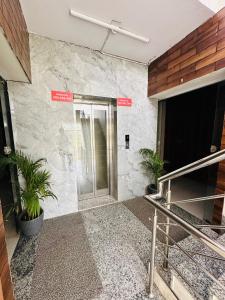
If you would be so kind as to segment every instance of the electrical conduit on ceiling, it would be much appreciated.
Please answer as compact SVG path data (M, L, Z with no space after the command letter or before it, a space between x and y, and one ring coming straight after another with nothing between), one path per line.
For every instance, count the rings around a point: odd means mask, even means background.
M113 33L119 33L127 36L140 41L144 43L149 43L150 39L146 37L140 36L136 34L121 28L112 24L109 24L100 20L93 18L70 9L69 14L70 12L70 15L94 24L105 28L112 32ZM148 63L142 63L142 62L131 59L121 56L108 53L103 51L103 46L101 50L94 50L104 55L119 59L122 59L130 62L139 64L144 65L148 65ZM107 37L107 41L109 36L109 34ZM104 43L105 44L106 40Z

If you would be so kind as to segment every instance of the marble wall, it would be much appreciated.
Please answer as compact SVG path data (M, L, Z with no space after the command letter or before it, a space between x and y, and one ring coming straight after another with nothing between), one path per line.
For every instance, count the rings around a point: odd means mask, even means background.
M49 218L77 211L78 205L76 179L76 165L73 141L74 128L73 104L67 103L51 102L50 96L51 90L69 90L75 93L109 97L127 97L132 98L134 103L132 107L118 107L117 123L118 129L117 137L118 149L118 193L119 201L142 195L148 180L140 171L138 149L142 147L155 147L157 122L157 103L151 102L147 97L147 67L121 60L105 56L91 50L71 44L42 37L31 34L30 39L32 74L32 84L8 82L8 87L12 116L14 136L16 148L31 154L35 158L46 157L48 162L46 167L52 172L52 187L58 197L58 201L47 199L44 203L45 217ZM125 150L125 134L130 134L130 150Z

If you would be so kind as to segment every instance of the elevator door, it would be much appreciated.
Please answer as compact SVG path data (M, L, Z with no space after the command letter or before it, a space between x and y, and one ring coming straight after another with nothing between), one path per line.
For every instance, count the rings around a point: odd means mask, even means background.
M77 134L76 139L76 156L78 176L78 186L79 200L86 199L102 195L109 195L109 143L110 145L109 136L109 109L107 105L79 104L74 105L75 114L76 130Z

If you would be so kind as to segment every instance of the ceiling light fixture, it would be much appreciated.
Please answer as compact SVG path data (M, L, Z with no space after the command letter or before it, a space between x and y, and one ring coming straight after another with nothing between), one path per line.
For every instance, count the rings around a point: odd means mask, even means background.
M144 37L140 36L128 31L123 29L119 27L96 19L85 15L75 11L71 9L70 12L71 15L78 18L89 22L111 30L114 32L116 32L130 37L140 41L143 42L147 43L149 42L149 38Z

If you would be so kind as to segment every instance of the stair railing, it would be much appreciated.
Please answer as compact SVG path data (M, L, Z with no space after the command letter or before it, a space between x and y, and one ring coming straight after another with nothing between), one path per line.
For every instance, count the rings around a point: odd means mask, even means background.
M210 272L200 265L200 263L194 259L192 255L182 247L160 226L158 222L158 211L164 215L168 219L174 222L182 228L188 233L215 252L217 255L221 256L223 261L225 261L225 247L220 244L206 235L193 225L187 222L163 205L149 195L145 196L145 197L148 202L155 208L155 210L152 222L153 224L152 231L151 254L149 276L149 294L150 298L154 298L153 289L154 280L155 264L156 250L158 249L161 254L178 274L185 281L187 285L191 285L170 261L169 256L167 258L166 253L162 252L156 247L157 239L157 230L164 234L167 239L165 240L171 241L175 245L198 267L214 282L220 286L225 292L225 286L222 285L220 281L213 276ZM166 247L168 248L171 246L166 244Z
M224 149L194 162L176 170L163 176L158 179L158 194L148 195L144 197L155 207L155 212L153 220L152 240L151 255L151 264L149 281L150 293L150 297L153 297L154 268L156 237L157 227L165 236L164 259L163 266L166 270L168 268L169 258L169 243L171 239L169 232L170 230L170 221L171 219L178 223L185 230L196 238L200 240L210 248L218 254L225 258L225 248L218 244L218 243L211 239L200 231L199 231L197 227L188 223L184 220L176 215L170 210L171 204L190 202L205 201L215 199L224 199L224 194L216 195L205 197L191 199L187 199L174 202L171 202L171 181L176 178L219 162L225 159L225 149ZM165 230L164 232L157 224L157 210L161 211L166 217ZM156 201L156 200L163 197L164 187L167 182L166 202L164 206ZM217 281L216 278L212 278L214 282ZM221 226L217 225L215 226L218 228ZM211 277L211 274L207 274L207 275ZM216 283L221 284L220 281ZM206 269L206 273L208 272Z
M225 149L221 150L208 156L198 160L181 168L178 169L163 176L158 179L158 188L159 192L156 194L151 196L155 199L163 197L164 187L164 186L167 182L167 189L166 198L167 208L170 209L171 203L171 188L172 180L176 178L178 178L184 175L203 168L214 164L219 162L223 160L225 160ZM164 248L165 254L166 257L164 260L164 268L168 268L168 260L167 260L169 253L169 248L168 246ZM165 229L165 230L168 236L169 234L169 222L170 222L169 218L167 218L167 222L168 224ZM193 202L199 200L193 199L187 199L186 202L194 200ZM169 245L169 240L166 236L166 244ZM224 198L224 195L221 197Z

